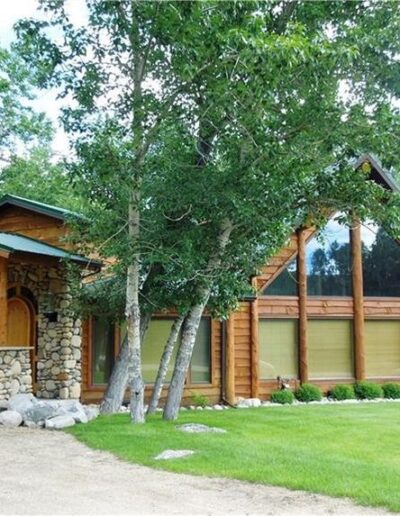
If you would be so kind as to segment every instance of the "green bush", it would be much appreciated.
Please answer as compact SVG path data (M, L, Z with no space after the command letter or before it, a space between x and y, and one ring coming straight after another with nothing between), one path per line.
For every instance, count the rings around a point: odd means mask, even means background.
M400 399L400 384L396 383L387 383L383 385L382 384L382 388L384 395L385 398L394 399Z
M292 391L285 389L286 390L282 390L274 391L271 395L271 402L275 403L284 404L292 404L294 400L294 395Z
M195 405L197 407L203 407L203 408L209 405L209 399L204 394L200 393L192 392L191 398L193 405Z
M354 384L354 390L355 394L358 399L368 399L383 398L383 391L381 386L377 384L370 382L365 381L361 381Z
M355 395L354 388L350 385L338 384L333 387L330 393L332 397L336 400L343 400L354 399Z
M295 396L298 401L304 402L319 401L322 399L322 395L321 391L317 386L310 384L305 383L299 387L295 392Z

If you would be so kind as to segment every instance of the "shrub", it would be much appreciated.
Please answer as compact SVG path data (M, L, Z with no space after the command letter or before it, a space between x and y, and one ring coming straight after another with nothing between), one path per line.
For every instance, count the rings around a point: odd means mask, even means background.
M209 400L205 395L201 393L197 393L193 392L191 396L191 399L193 403L196 407L205 407L209 404Z
M383 391L381 386L377 384L370 382L365 381L361 381L354 384L354 390L355 394L358 399L372 399L379 398L383 397Z
M396 383L387 383L383 385L382 384L382 388L384 395L385 398L394 399L400 399L400 384Z
M284 404L292 404L294 400L294 395L292 391L285 389L286 390L282 390L274 391L271 395L271 402L275 403Z
M353 386L349 385L338 384L332 388L330 395L336 400L342 400L353 399L355 398L355 394Z
M322 399L322 395L321 391L317 386L310 384L305 383L298 388L295 392L295 396L298 401L304 402L319 401Z

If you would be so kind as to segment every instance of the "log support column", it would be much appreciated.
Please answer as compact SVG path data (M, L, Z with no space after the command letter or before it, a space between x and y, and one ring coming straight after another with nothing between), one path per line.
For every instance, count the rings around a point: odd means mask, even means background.
M306 256L306 236L304 230L300 228L297 233L298 241L298 256L297 260L298 276L299 318L298 339L299 359L299 375L301 384L309 381L308 362L307 322L307 279Z
M0 256L0 346L7 346L7 338L8 330L7 332L8 310L7 292L8 286L8 262L7 258Z
M365 347L364 324L364 310L363 287L362 254L361 231L361 226L358 219L354 219L351 233L352 269L352 281L353 293L354 315L354 361L355 377L357 381L364 380L366 376L365 369Z
M226 329L225 370L225 392L226 400L229 404L234 405L236 401L235 390L235 348L234 325L234 313L232 313L227 321L226 325Z
M250 308L251 314L251 395L254 399L259 397L259 329L258 306L258 298L251 302Z

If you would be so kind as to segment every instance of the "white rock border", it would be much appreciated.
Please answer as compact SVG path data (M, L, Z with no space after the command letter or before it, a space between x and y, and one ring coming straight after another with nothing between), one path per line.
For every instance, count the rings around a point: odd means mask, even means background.
M180 407L180 411L190 410L194 411L199 410L218 410L237 409L260 408L289 407L315 405L338 405L355 404L378 403L400 403L400 399L381 398L371 399L364 399L334 400L333 398L323 397L321 401L301 402L295 399L292 404L285 404L275 403L268 401L263 401L259 400L261 404L253 404L256 398L244 399L239 400L238 404L234 406L216 404L212 406L198 407L192 405L187 407Z

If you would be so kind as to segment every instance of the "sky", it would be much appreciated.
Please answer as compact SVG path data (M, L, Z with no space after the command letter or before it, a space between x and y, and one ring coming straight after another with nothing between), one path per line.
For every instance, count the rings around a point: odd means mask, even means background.
M38 4L37 0L3 0L0 4L0 46L7 48L15 39L15 33L13 30L13 26L19 19L32 17L36 18L43 17L38 11ZM53 149L56 156L68 156L70 152L68 142L68 137L64 132L59 123L60 109L63 104L57 97L57 91L54 90L36 91L37 98L31 103L35 110L44 112L52 122L56 130L55 138L53 144ZM83 25L86 21L86 10L83 0L67 0L66 6L72 22L78 25Z

